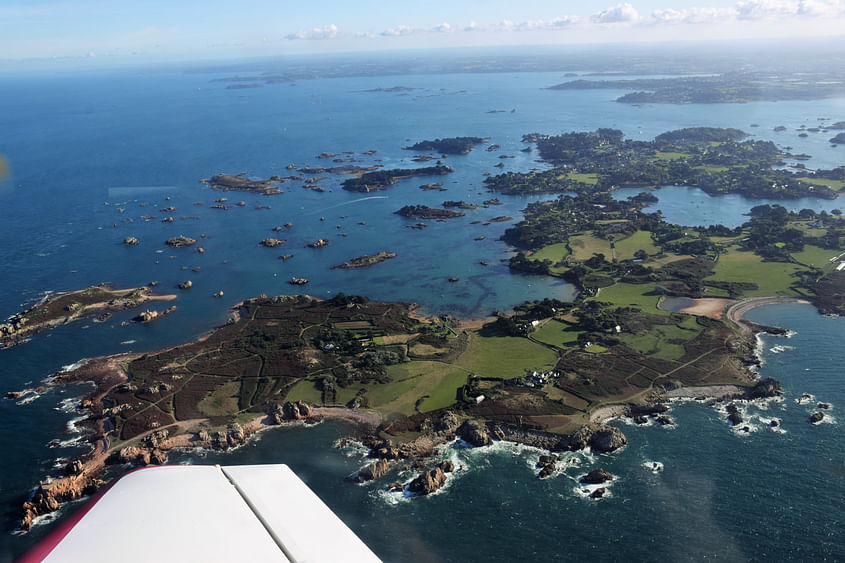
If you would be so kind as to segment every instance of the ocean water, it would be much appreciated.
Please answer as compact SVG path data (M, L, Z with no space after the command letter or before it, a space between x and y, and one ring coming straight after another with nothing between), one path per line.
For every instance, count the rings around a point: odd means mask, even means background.
M499 197L504 204L466 212L467 216L413 231L394 211L409 203L436 205L448 199L477 203L494 196L483 189L483 173L544 167L521 141L522 134L617 127L633 138L646 139L672 128L701 125L736 126L814 156L807 166L842 165L842 149L833 149L817 134L801 140L794 131L773 133L774 125L814 125L819 117L844 118L843 100L713 106L627 106L614 103L615 91L558 92L541 89L561 81L560 73L404 76L318 80L246 90L228 90L211 75L147 70L0 76L0 153L9 162L13 177L0 184L0 263L4 267L0 315L5 318L49 291L76 289L104 281L130 287L158 279L162 290L175 292L178 281L192 279L195 288L179 293L178 310L158 324L118 326L134 313L115 314L107 323L80 322L34 337L30 343L0 352L3 391L21 389L84 357L153 349L190 340L226 320L231 305L251 295L300 292L285 282L293 276L310 278L306 292L322 297L340 291L419 303L424 312L481 317L531 298L572 296L572 287L554 280L511 274L501 262L510 252L498 239L509 223L478 224L500 214L518 218L531 198ZM700 404L674 405L675 429L624 427L630 444L615 456L577 456L579 464L542 483L531 466L540 452L500 444L492 449L443 451L465 467L442 493L421 500L384 497L374 486L352 486L342 480L362 463L358 453L331 447L343 429L331 424L273 431L236 452L186 460L233 463L288 462L385 560L470 560L587 557L598 560L800 559L842 558L843 460L840 423L808 425L808 407L793 400L805 392L836 406L845 405L836 356L845 331L842 319L821 317L810 307L796 305L755 310L753 320L787 326L798 333L790 339L764 339L767 361L762 371L783 380L788 397L760 415L781 417L785 435L765 428L739 436L724 423L724 414ZM338 188L342 178L326 175L323 194L302 188L302 182L285 182L278 197L214 192L198 181L218 172L289 176L286 165L333 165L315 155L352 151L359 165L416 166L401 147L419 140L460 135L487 136L502 149L445 159L457 172L444 177L407 179L383 192L352 194ZM65 387L24 406L2 399L0 492L4 529L12 531L19 504L59 457L77 454L66 427L75 414L61 407L83 390ZM688 224L723 222L725 200L664 188L658 205L671 220L688 221L669 214L665 197L699 197ZM593 503L579 495L574 478L597 465L618 474L609 498ZM377 250L394 250L400 257L365 271L328 270L330 265ZM51 529L45 524L26 536L2 534L0 560L14 556ZM165 247L164 239L181 234L200 238L205 254ZM209 208L220 196L247 204L224 211ZM257 246L268 235L289 239L276 250ZM732 218L760 202L731 201ZM397 85L417 88L404 94L365 91ZM447 192L423 192L417 185L442 181ZM162 207L177 206L174 223L161 223ZM327 237L331 245L315 251L303 245ZM129 248L120 244L125 236L137 236L142 244ZM295 226L279 236L270 229L287 221ZM656 475L642 465L652 460L665 464ZM66 442L59 448L46 447L55 438Z

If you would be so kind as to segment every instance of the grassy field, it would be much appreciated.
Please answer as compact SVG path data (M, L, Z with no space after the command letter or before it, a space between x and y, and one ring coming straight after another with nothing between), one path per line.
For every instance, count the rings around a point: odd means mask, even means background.
M584 261L590 258L595 253L603 253L608 261L614 257L618 260L633 259L636 251L641 249L650 254L656 254L659 250L653 243L648 231L638 231L628 237L614 240L615 250L610 247L611 241L594 236L590 233L570 238L570 247L572 248L573 258L579 261Z
M240 383L237 381L228 381L206 397L199 401L197 408L203 413L209 416L214 416L223 415L234 412L238 410L238 397L240 389Z
M820 247L806 244L801 252L792 253L792 257L799 262L806 265L821 268L831 265L830 259L840 254L840 251L834 250L824 249Z
M646 251L649 255L656 254L659 250L653 243L649 232L645 231L638 231L629 237L615 241L615 250L617 260L622 260L633 259L636 251L641 249Z
M708 277L705 281L748 282L752 282L758 284L758 290L747 291L745 295L749 297L782 295L787 296L793 296L797 294L788 287L796 280L791 275L803 269L799 266L791 263L769 262L763 262L762 258L750 252L739 251L733 246L728 253L720 256L716 266L714 275Z
M456 402L457 390L467 383L467 374L462 371L457 371L445 375L434 389L428 393L429 397L423 400L419 407L420 412L427 412L447 407Z
M537 340L556 347L563 347L577 341L578 336L582 331L576 329L567 323L552 319L546 323L532 334L532 337Z
M574 181L579 182L590 185L595 185L598 181L598 175L593 173L569 173L568 178Z
M841 191L845 186L845 182L840 180L827 179L821 178L816 178L812 179L807 177L796 178L808 184L822 186L826 186L833 190L837 191Z
M700 331L694 328L686 328L674 325L655 325L646 334L623 334L619 336L624 343L643 354L666 360L676 360L683 356L685 351L681 342L690 340L697 335Z
M449 406L455 402L457 390L466 383L467 371L453 366L437 362L415 361L392 365L387 368L391 381L385 384L373 383L356 383L344 388L338 386L336 396L338 405L344 405L353 400L362 389L367 388L366 396L369 408L376 410L387 416L397 413L405 415L412 415L417 401L427 395L419 407L425 412ZM313 404L321 404L321 393L313 380L303 380L295 385L287 395L286 400L291 401L301 400Z
M648 313L666 315L670 312L658 310L657 305L660 295L647 295L650 293L654 293L656 285L652 283L644 284L632 284L619 282L612 286L600 290L599 295L595 298L597 301L608 302L620 307L626 307L630 306L638 308Z
M690 153L681 152L661 151L657 151L651 159L658 161L666 161L677 160L683 158L688 158L692 156Z
M531 260L543 260L547 259L555 263L561 260L565 257L569 255L569 251L567 248L567 243L563 242L561 243L553 244L542 248L534 252L530 257Z
M471 333L466 351L458 358L457 365L480 375L487 377L507 378L521 376L527 370L542 370L551 369L556 363L557 357L554 352L525 338L517 337L482 337L476 333Z
M321 404L321 391L316 386L314 381L305 379L294 385L288 393L285 398L286 401L297 401L301 400L310 404Z

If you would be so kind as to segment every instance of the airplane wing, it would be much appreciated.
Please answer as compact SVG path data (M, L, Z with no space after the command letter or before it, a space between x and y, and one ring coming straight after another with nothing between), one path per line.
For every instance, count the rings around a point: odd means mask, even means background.
M216 466L184 465L147 467L129 472L95 497L26 555L20 562L132 562L136 561L305 562L378 562L378 558L295 474L287 465Z

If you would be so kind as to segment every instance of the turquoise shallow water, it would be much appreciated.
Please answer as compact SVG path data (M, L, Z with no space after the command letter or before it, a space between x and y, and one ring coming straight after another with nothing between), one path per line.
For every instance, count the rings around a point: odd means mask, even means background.
M12 165L13 179L0 186L0 262L4 269L0 316L10 315L49 290L73 289L108 280L125 287L157 279L168 292L181 280L192 279L195 289L179 295L178 311L159 324L118 327L130 314L117 314L107 323L79 323L37 336L28 344L0 352L3 391L21 388L82 357L152 349L191 340L227 318L229 305L251 295L294 292L286 282L291 276L309 277L308 293L327 296L338 291L419 302L425 311L478 317L534 297L571 295L571 287L551 280L513 275L499 262L509 251L498 239L509 223L471 224L500 214L516 217L530 199L500 197L504 205L466 212L466 217L412 231L393 212L406 203L438 204L449 198L476 202L493 196L482 189L483 173L541 167L520 141L524 133L617 127L633 138L644 138L685 125L761 126L747 131L817 157L807 165L842 165L843 155L818 138L778 137L773 125L809 125L820 116L843 118L842 101L707 106L633 107L612 103L618 92L552 92L540 88L561 81L558 74L437 75L319 80L248 90L227 90L211 75L148 71L0 78L0 151ZM540 483L530 467L539 452L502 446L489 450L443 452L467 466L447 490L435 497L390 503L370 487L350 486L341 480L361 462L355 454L330 447L341 431L334 425L268 432L254 445L205 461L288 463L387 560L466 560L556 558L699 560L709 555L732 561L842 557L843 451L839 424L806 425L807 407L793 403L795 396L808 391L837 407L843 403L837 353L845 332L841 319L820 317L804 305L755 310L754 320L787 326L799 333L791 339L766 341L766 349L785 343L795 348L766 355L765 372L785 381L787 399L769 408L783 419L786 435L762 429L747 436L734 436L718 412L698 404L674 407L677 429L625 428L631 444L616 456L582 459L580 467ZM413 165L401 147L416 140L457 135L487 135L503 149L447 159L457 172L441 179L447 192L418 191L427 178L403 181L372 199L339 190L340 177L328 177L323 194L303 189L298 181L284 184L282 196L224 195L247 205L223 211L208 208L220 195L197 182L216 172L287 176L286 164L319 165L318 153L352 151L362 164L381 162L388 167ZM46 448L53 438L65 439L70 413L58 410L61 401L80 392L64 388L23 407L0 400L1 502L7 531L26 492L50 469L54 459L79 450ZM674 188L659 191L660 207L669 219L690 224L736 220L756 202L728 201ZM573 478L597 464L621 476L607 501L589 503L575 494ZM327 267L364 252L396 250L400 257L366 271L332 271ZM45 525L25 537L2 535L0 560L13 556L50 529ZM178 234L205 235L203 256L186 249L166 249L164 239ZM261 248L256 243L285 221L294 223L281 250ZM177 207L175 223L142 220L169 205ZM404 95L363 91L397 85L421 88ZM665 463L665 471L655 476L641 466L652 459ZM324 250L305 249L304 244L324 236L332 241ZM125 236L138 236L142 245L129 249L120 244ZM216 301L209 296L222 288L226 296ZM669 215L675 207L687 215Z

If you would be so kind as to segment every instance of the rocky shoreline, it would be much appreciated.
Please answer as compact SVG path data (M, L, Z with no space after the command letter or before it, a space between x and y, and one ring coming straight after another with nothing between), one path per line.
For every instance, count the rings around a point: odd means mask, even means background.
M432 468L439 447L459 439L469 446L478 447L488 446L497 441L503 441L530 446L551 452L561 452L588 449L602 453L610 453L626 445L628 440L619 429L600 424L587 424L567 436L514 425L459 417L450 411L446 411L432 424L431 429L412 441L395 446L390 439L385 439L374 433L364 437L361 442L369 449L368 457L377 460L364 466L357 472L349 476L349 481L360 482L378 480L396 467L422 469L418 475L406 483L392 483L387 486L388 491L405 491L419 495L434 493L445 484L447 474L457 470L450 460L438 461Z

